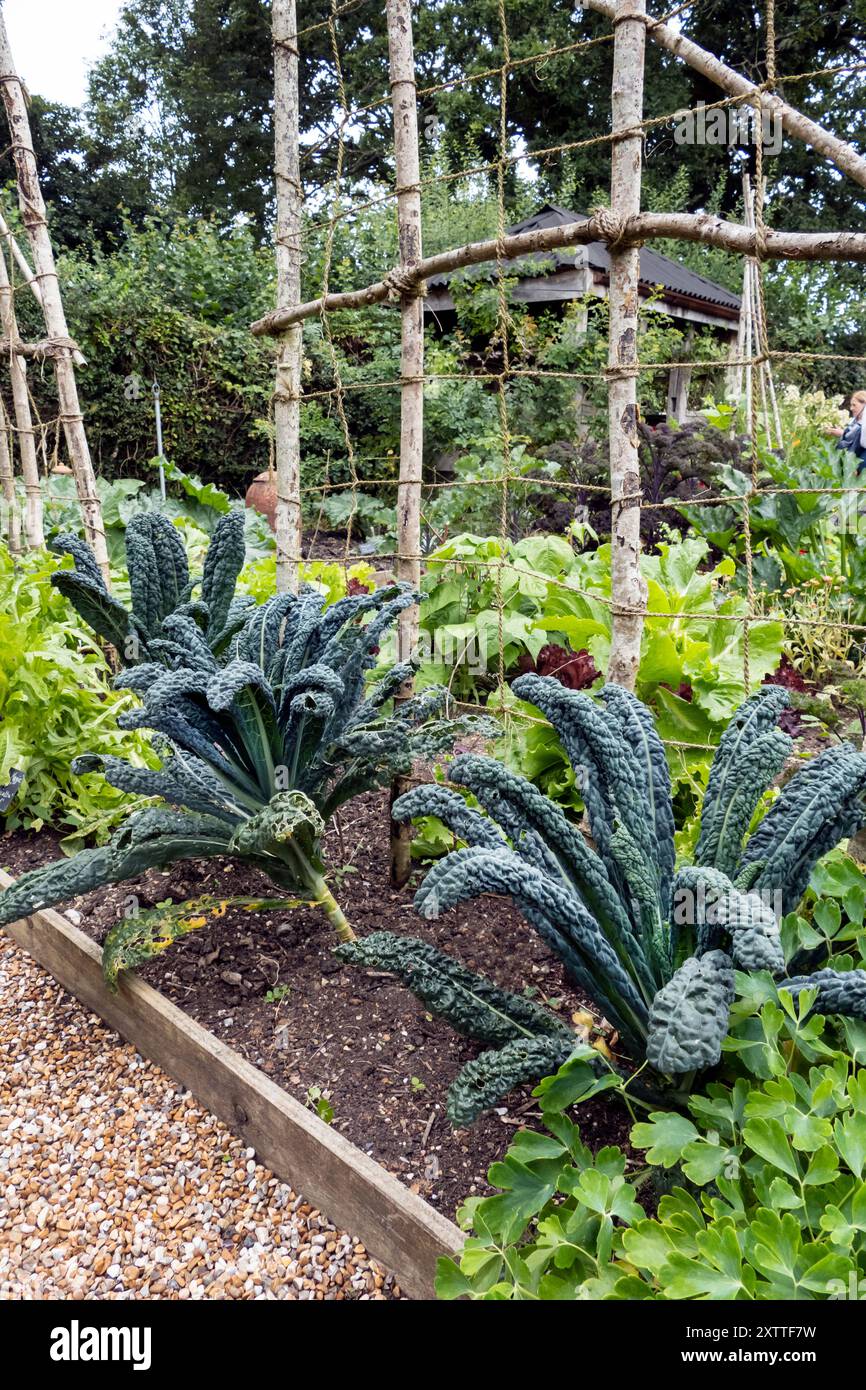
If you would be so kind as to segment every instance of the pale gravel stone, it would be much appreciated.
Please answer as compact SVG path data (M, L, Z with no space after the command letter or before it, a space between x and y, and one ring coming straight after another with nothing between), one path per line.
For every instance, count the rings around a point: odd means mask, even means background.
M379 1300L401 1298L399 1289L353 1237L336 1231L322 1214L255 1162L255 1154L161 1072L62 990L22 950L0 935L0 1300L131 1299Z

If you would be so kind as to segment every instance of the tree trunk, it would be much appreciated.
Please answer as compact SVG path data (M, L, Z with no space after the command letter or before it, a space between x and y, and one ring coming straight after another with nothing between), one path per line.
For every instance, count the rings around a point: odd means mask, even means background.
M639 302L639 247L610 242L609 324L609 437L610 445L612 638L607 679L633 690L639 664L647 586L640 575L640 478L637 421L637 341ZM612 89L612 133L635 130L634 134L614 139L611 163L611 211L615 226L640 212L642 148L643 81L646 31L644 22L645 0L617 0Z
M1 397L0 400L0 488L2 488L2 531L6 533L9 552L13 555L20 553L21 547L21 533L12 463L12 452L10 446L11 429Z
M275 140L277 308L290 308L300 303L302 195L299 164L298 121L298 65L296 0L273 0L272 17L275 97L274 120ZM274 407L276 480L277 497L275 522L277 590L298 592L302 535L300 480L300 401L303 342L301 323L295 322L282 334L278 351Z
M397 514L397 576L417 587L420 582L420 531L423 442L423 394L424 348L423 302L417 287L405 282L400 295L401 329L401 432ZM420 172L411 0L386 0L394 134L400 274L410 272L422 258ZM396 887L407 882L411 868L409 827L391 819L391 879ZM415 650L418 637L418 608L414 605L400 615L397 636L397 661L408 661ZM399 779L392 787L392 801L405 789ZM409 682L397 699L411 695Z
M24 534L28 548L38 548L44 545L42 491L26 375L26 364L24 358L10 349L7 359L10 373L12 397L25 493ZM0 320L4 333L11 344L18 340L18 330L13 291L10 282L3 248L0 244Z
M39 283L46 328L50 337L58 340L59 351L54 362L62 422L87 537L107 585L110 581L109 562L100 504L78 394L73 363L73 348L69 336L39 181L25 98L11 52L3 12L0 7L0 84L9 126L17 178L19 204L34 260L35 276Z

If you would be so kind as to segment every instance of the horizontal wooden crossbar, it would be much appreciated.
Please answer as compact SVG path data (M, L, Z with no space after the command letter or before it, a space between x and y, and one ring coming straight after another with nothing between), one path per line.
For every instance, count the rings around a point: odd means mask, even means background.
M0 355L8 355L13 352L16 356L39 360L54 359L66 353L80 357L80 353L74 340L68 337L58 338L47 338L30 344L17 339L10 341L9 337L0 338Z
M834 231L810 233L756 230L707 213L641 213L619 225L606 208L585 219L461 246L418 261L411 269L400 267L401 273L418 285L427 279L472 265L516 258L568 246L605 240L611 247L667 238L706 244L737 254L765 259L812 261L831 260L866 261L866 234ZM298 322L328 312L363 309L393 297L393 282L388 276L359 290L329 294L293 307L278 308L250 325L255 336L279 335Z

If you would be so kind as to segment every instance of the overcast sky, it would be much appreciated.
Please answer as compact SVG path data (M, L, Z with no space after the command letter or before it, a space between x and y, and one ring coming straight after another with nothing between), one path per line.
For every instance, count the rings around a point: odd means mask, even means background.
M80 104L85 95L87 67L104 52L106 36L110 34L122 6L122 0L2 0L12 49L18 71L30 91L71 106Z

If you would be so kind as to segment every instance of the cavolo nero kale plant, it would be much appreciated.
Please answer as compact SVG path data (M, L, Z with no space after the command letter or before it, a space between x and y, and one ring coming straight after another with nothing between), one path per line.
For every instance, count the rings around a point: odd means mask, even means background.
M186 665L203 648L217 657L226 653L231 639L242 627L254 602L248 595L235 596L235 586L245 559L244 514L240 508L222 514L214 530L200 577L191 576L183 541L177 528L159 512L147 512L132 517L125 531L125 546L131 597L131 610L118 601L108 591L90 546L74 535L60 534L49 545L57 553L72 556L74 569L56 571L51 583L68 598L78 613L99 637L116 649L122 666L154 661L171 669ZM198 586L199 597L191 598Z
M824 969L798 974L821 963L803 953L786 963L776 918L796 908L817 859L866 823L866 757L847 744L827 749L790 778L750 838L746 836L758 803L786 762L792 742L775 724L789 697L782 687L766 686L735 713L718 747L706 789L694 862L676 869L670 783L664 748L646 706L620 686L607 685L599 703L550 679L527 674L514 682L515 693L544 712L554 727L579 779L594 847L542 791L490 758L461 754L450 766L450 780L469 791L487 814L471 809L458 791L438 785L415 788L395 802L396 817L438 816L465 845L433 866L415 897L416 908L427 919L484 893L508 896L562 960L570 977L616 1028L624 1051L668 1094L688 1092L693 1073L713 1067L720 1059L734 993L735 971L768 971L791 991L815 988L820 1011L866 1017L866 972ZM577 1039L563 1021L465 970L429 944L387 932L338 947L344 961L390 970L416 992L426 1005L468 1036L495 1046L465 1066L450 1089L449 1110L453 1123L466 1124L518 1083L551 1074L570 1056Z
M109 784L123 791L160 799L161 804L132 813L108 844L25 874L0 896L0 923L7 924L40 908L181 860L231 855L264 872L294 906L297 899L322 907L342 940L352 938L351 928L323 878L321 842L324 828L333 813L349 799L409 771L414 759L444 752L463 726L494 733L493 721L453 721L439 718L447 692L433 687L388 712L390 699L412 673L409 664L398 664L367 691L364 676L374 665L382 635L418 597L407 585L344 598L328 608L317 589L281 595L254 609L219 658L192 617L184 645L170 657L186 663L166 670L163 638L152 658L121 671L116 683L140 695L142 706L121 716L122 727L151 730L162 762L158 769L137 767L117 757L90 752L73 764L78 771L101 771ZM226 902L199 900L122 919L107 935L103 959L109 982L122 970L142 963L186 932L225 910ZM164 606L160 599L152 610L151 633ZM228 610L222 603L217 624L224 624Z

